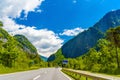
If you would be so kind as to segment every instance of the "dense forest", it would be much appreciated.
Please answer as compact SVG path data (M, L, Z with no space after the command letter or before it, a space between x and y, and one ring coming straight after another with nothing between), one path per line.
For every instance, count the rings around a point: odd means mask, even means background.
M98 40L96 45L92 48L85 54L82 55L82 56L75 58L65 58L62 53L61 49L55 54L51 55L51 58L50 56L49 60L52 64L52 66L61 66L74 69L82 70L86 70L94 72L97 72L111 74L120 74L120 26L118 27L109 29L105 34L105 38L101 39ZM62 64L63 59L64 60L68 60L68 64ZM53 60L55 61L52 61Z
M40 54L39 56L38 53L35 52L37 52L35 48L26 38L24 40L27 42L19 42L19 36L14 37L8 34L9 33L5 31L2 27L3 25L1 21L0 24L0 73L12 72L16 71L25 70L33 69L43 67L47 67L47 62L43 62L40 58ZM31 50L28 51L27 49L27 51L22 47L28 47L26 48Z

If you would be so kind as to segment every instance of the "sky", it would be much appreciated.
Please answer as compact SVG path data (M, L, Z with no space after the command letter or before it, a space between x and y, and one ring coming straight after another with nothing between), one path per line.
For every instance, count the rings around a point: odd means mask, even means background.
M26 36L29 40L37 49L39 54L47 57L56 52L62 45L75 36L81 32L82 32L92 26L102 18L107 12L115 10L120 9L120 4L119 6L120 0L0 0L0 20L4 23L4 27L3 28L8 31L11 35L21 34Z

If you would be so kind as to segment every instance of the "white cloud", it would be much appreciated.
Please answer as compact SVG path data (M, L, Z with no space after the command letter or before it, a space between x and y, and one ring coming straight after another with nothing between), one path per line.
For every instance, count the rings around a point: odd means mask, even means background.
M116 9L112 9L111 11L116 11Z
M77 3L77 0L73 0L73 3Z
M3 0L2 2L1 0L0 7L0 20L3 21L4 25L4 27L3 28L9 32L11 34L21 34L26 36L32 43L37 49L39 53L40 54L47 57L52 54L54 53L62 46L63 40L58 37L60 36L57 36L54 32L47 29L43 29L37 30L35 26L30 26L20 25L14 22L13 18L20 18L22 10L23 11L25 12L25 17L27 18L28 13L32 11L35 12L39 12L43 11L37 8L42 4L43 0L18 0L20 1L16 0Z
M2 19L4 22L4 26L3 28L7 30L8 32L9 30L9 33L13 35L17 34L21 34L26 36L32 43L37 49L40 55L42 55L48 57L52 54L54 53L62 46L63 40L59 38L59 36L52 31L51 31L47 29L43 29L37 30L35 26L32 27L23 25L19 25L15 23L12 19L8 18L4 18Z
M34 12L37 8L38 10L38 8L44 0L2 0L0 3L0 17L6 16L9 17L13 18L20 17L22 11L24 11L25 15L26 18L28 14L28 13L32 11Z
M63 40L62 40L52 31L45 29L37 30L33 28L35 27L26 27L26 28L19 30L17 30L13 32L10 33L15 34L21 34L26 35L26 36L33 44L34 45L35 45L40 54L48 57L50 55L56 52L56 50L57 50L62 46Z
M79 33L84 31L86 29L84 29L77 27L78 28L70 29L65 29L62 34L61 32L59 35L71 36L75 36L79 34Z

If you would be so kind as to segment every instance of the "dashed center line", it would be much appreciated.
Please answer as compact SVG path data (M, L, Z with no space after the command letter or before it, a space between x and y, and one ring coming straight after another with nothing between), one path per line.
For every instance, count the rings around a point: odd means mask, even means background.
M36 80L41 76L39 75L34 78L32 79L35 80Z

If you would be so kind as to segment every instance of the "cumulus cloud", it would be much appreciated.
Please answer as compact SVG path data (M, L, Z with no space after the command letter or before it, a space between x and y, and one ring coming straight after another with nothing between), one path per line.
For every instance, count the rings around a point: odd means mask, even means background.
M61 39L52 31L45 29L36 30L34 27L25 27L25 28L18 30L17 30L13 32L10 33L13 34L20 34L24 35L32 42L35 47L36 45L36 47L40 54L47 57L56 52L56 50L57 50L62 46L63 40Z
M71 36L75 36L79 34L79 33L84 31L86 29L84 29L77 27L78 28L70 29L65 29L62 34L61 32L60 35Z
M22 11L24 11L25 17L27 17L28 13L33 11L33 12L38 9L38 8L44 0L4 0L0 2L0 15L1 17L5 16L9 17L14 18L20 17Z
M56 35L53 31L47 29L43 29L37 30L35 26L30 26L20 25L16 23L13 19L16 18L20 18L21 14L21 12L24 12L25 14L24 18L25 17L27 17L28 13L32 11L35 12L39 12L43 11L38 8L44 0L22 0L18 1L14 0L3 0L2 2L1 0L0 7L0 20L3 21L4 25L4 27L3 28L9 32L9 33L13 35L17 34L21 34L26 36L32 43L37 49L40 55L46 56L47 57L52 54L54 53L62 46L63 40L58 37L60 36Z

